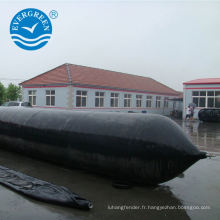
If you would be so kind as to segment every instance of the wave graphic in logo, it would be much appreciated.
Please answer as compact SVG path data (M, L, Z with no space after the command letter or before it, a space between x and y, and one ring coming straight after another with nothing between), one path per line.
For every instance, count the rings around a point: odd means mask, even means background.
M14 43L21 48L27 50L37 50L41 48L46 45L51 37L52 33L52 26L50 21L46 14L41 11L37 9L32 8L28 8L21 11L16 14L11 21L10 30L11 37Z

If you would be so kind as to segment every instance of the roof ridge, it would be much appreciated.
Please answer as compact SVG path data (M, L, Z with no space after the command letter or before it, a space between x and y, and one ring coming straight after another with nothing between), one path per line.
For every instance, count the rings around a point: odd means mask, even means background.
M89 68L101 70L112 72L114 72L120 74L127 75L135 77L139 77L147 79L145 78L147 78L152 80L160 84L165 87L170 89L174 92L178 93L179 92L166 85L150 77L143 76L131 74L130 73L126 73L110 70L108 70L100 68L92 67L81 65L73 64L71 64L69 65L76 66Z
M145 90L147 86L147 88L152 91L156 91L158 86L163 92L161 93L167 93L178 94L178 92L170 87L150 77L135 75L133 74L120 72L112 70L107 70L99 68L79 65L75 64L65 63L61 65L43 73L28 80L22 82L20 85L24 85L33 82L41 84L50 82L53 83L61 82L69 85L75 82L82 83L82 80L88 84L94 85L95 82L93 78L91 81L92 74L96 74L93 77L99 76L98 77L96 84L100 86L105 86L131 89L140 90ZM113 78L112 83L108 82L111 81L110 79L102 81L109 75ZM88 83L85 78L86 76L89 78ZM119 85L121 80L122 80L123 85ZM40 80L44 80L41 83ZM75 75L77 71L76 78ZM52 76L49 74L52 73ZM60 75L59 73L63 73ZM87 74L91 72L91 74ZM118 76L118 81L117 79Z
M93 67L82 65L67 63L70 65L76 66L89 68L101 70L112 72L118 73L121 74L134 76L139 77L148 78L154 80L150 77L143 76L137 75L135 75L131 73L127 73L111 70L101 68Z
M112 72L113 72L126 75L130 75L135 77L139 77L146 78L150 79L156 82L161 84L161 85L166 87L172 90L173 90L173 91L178 93L177 91L166 85L156 80L151 77L142 76L134 74L127 73L115 71L114 70L110 70L99 68L86 66L82 65L73 64L67 63L74 66L78 66L83 67L96 69L101 70Z
M65 63L68 77L69 83L72 83L72 77L70 72L69 63Z

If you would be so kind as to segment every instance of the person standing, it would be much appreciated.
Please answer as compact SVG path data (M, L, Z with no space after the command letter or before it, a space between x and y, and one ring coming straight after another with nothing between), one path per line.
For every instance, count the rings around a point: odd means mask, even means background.
M186 115L185 119L187 120L187 118L190 119L191 115L191 110L189 105L186 110Z
M192 105L190 108L190 120L193 120L194 112L194 107Z

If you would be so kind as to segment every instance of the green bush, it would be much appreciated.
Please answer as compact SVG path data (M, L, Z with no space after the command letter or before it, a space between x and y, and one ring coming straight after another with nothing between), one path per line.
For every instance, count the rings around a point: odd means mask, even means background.
M21 87L13 84L11 83L9 84L7 88L0 82L0 104L1 106L4 102L9 101L15 101L19 99L20 101L21 99Z

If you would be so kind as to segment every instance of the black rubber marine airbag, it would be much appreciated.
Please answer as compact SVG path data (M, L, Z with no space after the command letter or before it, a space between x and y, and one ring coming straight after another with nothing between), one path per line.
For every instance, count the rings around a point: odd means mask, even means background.
M34 199L46 202L65 206L88 210L93 207L92 206L91 202L83 198L78 195L73 193L68 189L66 187L60 186L55 185L24 174L19 172L14 171L0 165L0 184L4 185L17 192L25 195Z
M201 109L198 114L199 120L206 122L220 122L220 109L208 108L206 109Z
M0 110L0 146L13 151L61 164L69 167L78 168L112 177L113 179L143 184L157 184L172 179L181 173L198 160L206 157L205 153L201 152L197 149L178 125L170 119L163 116L150 114L105 112L85 112L65 110L35 109L2 107Z

